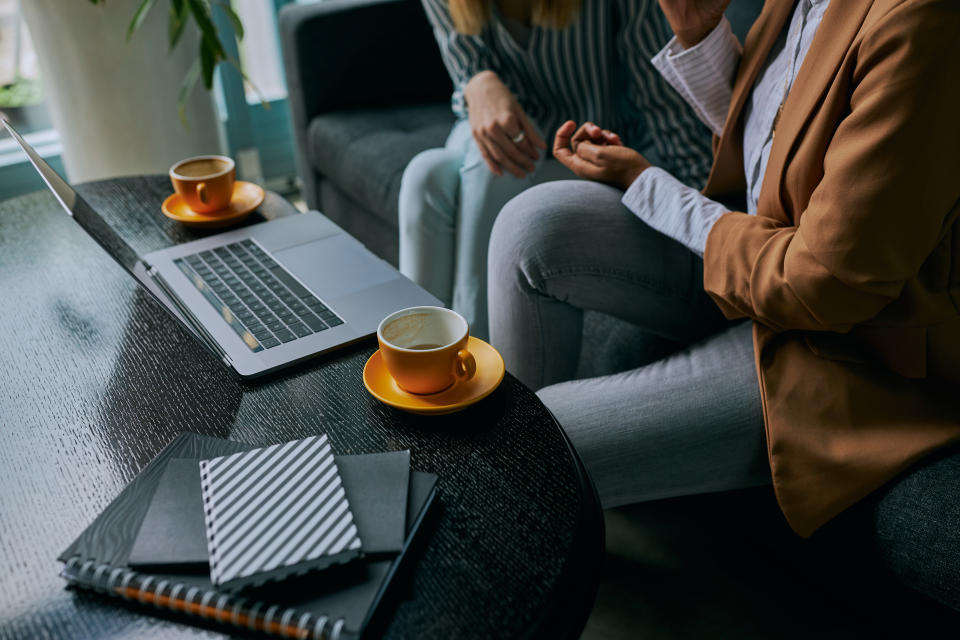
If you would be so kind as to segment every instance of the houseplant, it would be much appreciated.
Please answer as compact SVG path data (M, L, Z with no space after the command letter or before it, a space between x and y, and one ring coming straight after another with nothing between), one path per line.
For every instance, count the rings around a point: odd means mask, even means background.
M227 0L169 0L168 15L168 30L169 50L171 51L178 45L188 24L193 21L200 31L199 55L184 78L179 94L178 109L181 119L186 127L187 122L184 110L186 97L192 92L198 80L202 75L204 85L207 90L212 90L215 68L222 62L230 62L239 69L239 65L228 56L211 13L214 9L222 11L230 21L238 40L243 38L243 27L242 22ZM126 37L128 43L157 3L157 0L141 0L127 28ZM106 4L106 0L89 0L93 4Z
M225 59L217 32L192 12L196 5L209 20L211 10L223 10L219 2L212 6L208 0L163 1L176 13L151 10L155 3L136 0L92 0L85 2L54 0L31 0L21 5L35 47L52 120L61 135L63 163L71 180L77 182L121 175L163 173L176 161L188 156L222 152L221 124L210 91L188 91L201 77L208 86L212 86L214 67ZM184 6L191 12L182 14Z

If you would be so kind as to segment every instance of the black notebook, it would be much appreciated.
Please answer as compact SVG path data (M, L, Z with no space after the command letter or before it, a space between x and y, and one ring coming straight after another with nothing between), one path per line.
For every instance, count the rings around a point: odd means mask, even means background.
M197 459L174 458L167 461L126 562L131 568L143 571L170 572L204 570L209 564L208 542L206 534L200 468ZM368 558L392 557L401 551L407 536L407 512L410 477L410 451L393 451L375 454L334 456L362 539L363 554Z
M272 584L269 588L248 591L237 596L214 590L204 569L206 558L197 557L197 547L193 547L194 566L176 561L177 554L167 553L168 564L155 558L131 568L131 554L151 505L172 460L174 467L204 459L252 449L250 445L188 433L182 434L168 445L58 558L66 564L61 574L72 584L160 608L284 637L347 640L361 636L379 610L396 575L411 562L413 540L430 512L435 499L436 475L410 471L404 519L406 538L398 554L372 554L373 561L359 562ZM370 476L358 468L368 456L345 456L337 465L353 467L344 478ZM371 539L381 552L392 545L391 532L371 530ZM385 509L385 504L360 507L358 501L358 510ZM358 516L358 526L363 536L364 526ZM353 494L364 489L354 485Z

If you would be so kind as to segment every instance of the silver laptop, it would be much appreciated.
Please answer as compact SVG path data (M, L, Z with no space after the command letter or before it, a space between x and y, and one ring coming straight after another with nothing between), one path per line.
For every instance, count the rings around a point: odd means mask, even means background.
M405 307L424 305L441 306L441 302L409 280L318 211L271 220L140 256L60 177L4 119L3 124L28 155L31 162L62 205L80 226L167 308L204 346L243 377L255 377L373 335L382 317Z

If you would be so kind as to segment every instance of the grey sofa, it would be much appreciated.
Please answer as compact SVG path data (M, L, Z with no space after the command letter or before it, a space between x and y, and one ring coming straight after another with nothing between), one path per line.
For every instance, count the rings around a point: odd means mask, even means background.
M319 209L381 256L397 264L397 200L401 175L408 161L421 150L442 145L453 122L449 104L451 85L418 0L328 0L315 4L287 6L280 14L280 26L299 172L308 206ZM886 613L875 628L890 631L892 611L901 608L903 621L918 615L958 626L960 605L960 453L949 451L928 460L830 524L810 540L800 540L789 531L776 508L769 488L692 501L676 500L656 506L660 519L677 515L677 522L700 522L706 536L720 521L734 528L732 553L742 553L742 563L781 563L785 570L796 571L818 589L836 590L835 598L865 611L882 605ZM626 369L651 357L636 350L638 329L611 318L591 314L586 323L580 373L586 375ZM761 0L734 0L727 14L741 39L759 11ZM904 584L953 609L942 607L903 588Z

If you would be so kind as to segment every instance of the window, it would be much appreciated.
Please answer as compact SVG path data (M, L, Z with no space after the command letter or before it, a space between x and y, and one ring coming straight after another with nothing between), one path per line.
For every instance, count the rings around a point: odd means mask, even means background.
M259 104L261 99L268 102L284 99L287 95L283 74L276 23L276 12L273 5L262 0L233 0L232 6L245 26L245 38L239 43L239 52L241 65L250 81L244 85L246 101L250 104Z
M291 0L231 0L231 6L243 22L245 34L242 41L226 43L228 53L238 58L249 82L244 82L237 71L228 65L221 65L219 74L222 104L226 113L224 130L229 154L237 160L238 177L256 182L280 192L291 190L296 172L292 134L287 102L276 17L278 9ZM214 11L220 33L229 33L232 27L221 11Z
M50 120L42 104L43 96L37 61L29 35L19 10L19 0L0 0L0 109L21 133L27 133L38 130L50 128Z
M59 137L53 129L49 115L43 103L43 93L37 59L27 28L20 11L20 0L0 0L0 113L56 168L61 170ZM3 132L0 136L0 200L43 187L41 180L33 171L18 146Z

